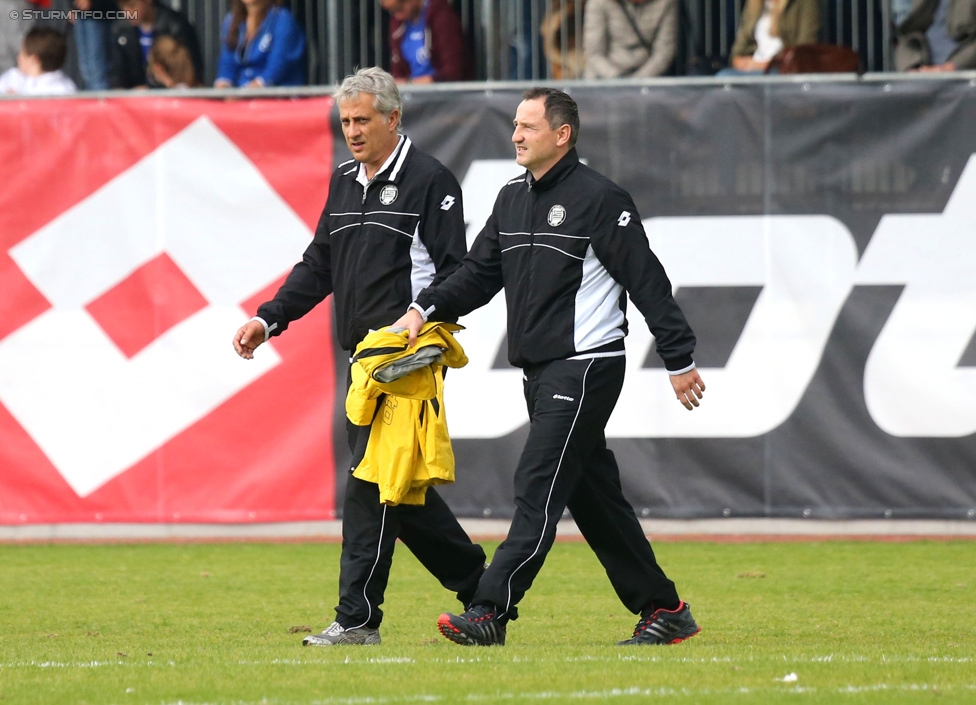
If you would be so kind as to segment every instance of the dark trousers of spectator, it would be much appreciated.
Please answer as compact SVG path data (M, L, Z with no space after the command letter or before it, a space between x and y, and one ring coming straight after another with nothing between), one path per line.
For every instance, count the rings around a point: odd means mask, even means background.
M586 541L598 557L622 603L634 614L655 605L670 605L679 599L674 585L659 566L630 503L623 496L615 457L606 445L605 428L621 391L626 364L624 356L583 360L561 360L525 369L524 388L530 421L529 434L515 472L515 514L507 538L496 550L475 594L474 603L496 605L500 620L516 619L516 607L536 577L555 538L557 522L567 506Z
M348 475L343 505L342 545L339 584L339 604L336 608L337 622L347 630L363 626L377 628L383 619L380 605L383 601L393 557L396 539L400 539L430 573L447 589L456 593L459 600L466 606L470 604L484 567L486 556L481 546L472 542L446 503L432 487L427 489L425 504L389 506L380 504L378 485ZM370 427L353 425L347 422L350 445L356 465L365 449Z
M108 64L112 49L111 36L111 24L108 20L80 19L75 22L74 29L74 36L78 59L78 66L86 90L106 90L110 89L108 77Z

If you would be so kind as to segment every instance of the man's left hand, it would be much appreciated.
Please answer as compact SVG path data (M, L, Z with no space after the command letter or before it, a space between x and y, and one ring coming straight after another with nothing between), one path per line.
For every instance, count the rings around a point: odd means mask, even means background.
M390 326L390 328L405 328L408 332L408 347L413 347L416 343L419 333L423 326L424 322L422 315L415 308L409 308L403 316Z
M670 381L676 393L678 401L684 405L686 409L691 410L699 406L699 401L702 397L705 390L705 386L696 367L691 370L679 375L670 375Z

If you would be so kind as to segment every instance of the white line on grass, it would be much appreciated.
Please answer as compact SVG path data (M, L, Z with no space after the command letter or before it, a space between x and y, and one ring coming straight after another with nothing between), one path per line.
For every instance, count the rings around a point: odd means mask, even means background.
M167 662L130 660L117 660L115 661L60 662L51 661L37 662L38 661L7 663L0 663L0 669L23 669L38 668L42 669L53 668L60 669L83 668L97 668L109 666L176 666L176 662L172 661Z
M786 688L778 687L766 689L745 687L722 689L620 687L600 690L470 693L462 698L465 702L547 700L559 701L578 700L605 700L617 698L647 697L692 699L704 696L724 696L777 693L784 695L855 695L871 692L895 692L948 694L957 691L976 692L976 684L956 686L942 686L927 684L903 684L891 685L882 683L862 686L842 686L834 688L821 688L797 686ZM335 697L322 700L302 701L306 705L386 705L402 703L458 701L458 696L417 695ZM293 701L271 698L253 702L235 701L234 705L267 705L277 703L288 703ZM167 705L211 705L205 702L200 703L180 700Z
M957 686L942 686L926 684L877 684L868 686L847 686L823 689L808 687L777 688L765 689L753 688L705 689L659 687L655 688L623 687L598 690L518 692L471 693L464 697L465 701L472 702L504 700L518 702L526 700L603 700L621 697L660 697L695 698L706 696L741 695L775 692L798 695L846 694L858 694L864 692L917 692L950 693L956 690L965 691L976 691L976 684ZM332 698L314 701L309 705L357 705L417 702L437 702L447 700L445 696L410 695L409 696L344 698Z
M588 656L557 658L535 658L519 656L508 659L501 657L448 658L378 657L355 658L348 655L341 661L330 661L326 659L292 659L246 660L237 661L235 665L264 667L270 665L319 667L324 663L335 665L401 664L410 665L419 663L452 664L489 663L497 664L514 663L564 663L620 661L654 663L692 663L696 664L713 663L742 663L761 664L767 661L752 658L710 657L683 657L678 659L656 656L631 655L603 656ZM804 658L783 658L784 662L793 664L842 662L865 663L924 663L967 664L976 661L973 657L929 656L890 657L883 655L879 657L838 655L832 655ZM0 669L67 668L95 668L117 666L177 666L175 661L141 661L137 659L121 660L68 662L42 661L0 663Z

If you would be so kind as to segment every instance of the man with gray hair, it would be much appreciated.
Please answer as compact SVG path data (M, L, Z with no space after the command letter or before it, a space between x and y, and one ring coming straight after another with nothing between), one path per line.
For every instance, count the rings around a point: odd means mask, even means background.
M403 103L392 75L378 68L365 68L346 78L335 93L343 134L354 159L337 166L314 238L272 300L259 306L256 316L234 333L233 346L241 358L252 359L255 349L333 293L338 343L351 354L371 329L380 329L399 315L422 289L443 280L458 267L466 251L461 189L453 174L435 159L419 150L399 132ZM381 605L389 575L397 537L444 586L468 606L484 569L485 551L468 537L443 499L430 486L424 505L381 505L378 486L347 475L343 507L343 537L339 582L339 601L334 622L320 634L306 636L303 645L380 644ZM370 427L346 423L353 468L365 453Z

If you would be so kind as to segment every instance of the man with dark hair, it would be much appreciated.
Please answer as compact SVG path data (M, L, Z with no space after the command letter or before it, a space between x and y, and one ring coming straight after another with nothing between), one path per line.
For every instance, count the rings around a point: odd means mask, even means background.
M232 343L240 356L251 359L257 347L278 334L332 293L335 305L335 326L340 345L351 354L372 329L378 329L404 309L422 288L443 279L460 264L466 248L461 188L450 171L399 133L403 102L392 75L379 68L365 68L346 78L334 94L344 137L354 158L337 166L330 183L328 198L312 241L272 300L259 306L256 316L236 332ZM455 592L464 606L469 605L484 566L485 554L480 545L473 544L443 499L429 486L423 505L381 505L379 486L350 474L345 479L338 603L335 621L321 633L304 637L304 645L325 646L379 644L382 604L398 537L445 588ZM355 468L367 446L371 426L346 425Z
M49 27L35 27L26 34L23 41L22 53L27 56L36 57L42 72L52 72L63 68L67 53L67 39L64 33Z
M661 264L650 249L636 208L628 192L580 162L574 147L579 129L578 105L566 93L544 87L526 90L513 122L516 161L528 171L501 188L490 217L460 267L448 278L423 290L395 325L409 328L411 344L428 316L462 316L488 303L504 286L507 309L509 362L524 371L524 391L531 426L514 477L516 511L507 537L495 552L466 613L441 615L437 626L447 639L463 645L505 644L507 622L517 618L517 605L536 577L555 538L557 523L566 507L604 567L617 595L628 609L641 615L632 637L621 644L669 644L683 641L701 630L658 563L633 510L622 494L617 464L603 432L622 388L625 369L626 291L652 331L678 400L690 411L698 406L705 388L692 359L696 339L672 294L672 286Z
M61 71L66 58L67 48L67 40L65 34L53 28L41 26L29 30L23 38L20 52L17 58L17 66L6 71L0 77L0 93L12 93L30 95L56 95L73 93L77 90L74 82Z

